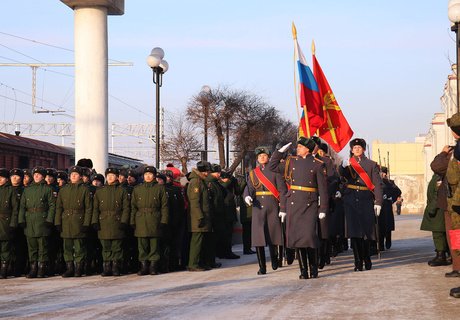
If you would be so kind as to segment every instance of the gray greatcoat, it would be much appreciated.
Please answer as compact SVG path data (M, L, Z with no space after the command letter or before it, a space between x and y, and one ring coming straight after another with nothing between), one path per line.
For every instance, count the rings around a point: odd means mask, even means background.
M323 162L309 154L304 158L297 156L288 156L285 162L279 162L282 158L282 153L275 151L269 163L270 169L276 172L284 172L285 181L290 185L314 188L318 189L314 192L289 189L286 196L287 229L286 227L287 245L290 248L318 248L319 244L319 240L317 232L318 228L318 216L319 212L328 213L328 197L326 169Z
M280 204L274 196L270 195L256 195L256 191L268 191L268 189L260 182L253 169L249 174L248 182L245 191L244 197L249 195L253 199L252 214L252 225L251 229L252 245L256 247L270 245L283 245L282 230L281 223L278 215L280 210ZM261 171L267 178L277 189L280 193L280 199L282 202L285 198L286 186L280 174L271 171L265 166L260 166ZM281 203L281 210L284 211L284 203Z

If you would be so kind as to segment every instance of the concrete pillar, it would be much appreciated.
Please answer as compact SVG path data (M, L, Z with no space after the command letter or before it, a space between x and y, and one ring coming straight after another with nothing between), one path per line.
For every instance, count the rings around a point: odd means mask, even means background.
M114 14L120 15L124 13L124 0L60 0L74 10L74 33L75 55L75 160L77 161L82 158L90 158L97 172L103 172L108 164L108 56L107 33L107 14Z

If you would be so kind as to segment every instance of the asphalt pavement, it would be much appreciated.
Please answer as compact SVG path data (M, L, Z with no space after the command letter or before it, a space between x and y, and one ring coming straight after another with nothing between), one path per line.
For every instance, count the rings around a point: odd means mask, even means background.
M55 277L44 279L11 278L0 281L0 318L21 319L235 319L452 319L460 319L460 299L449 297L449 290L460 285L460 278L446 278L443 274L451 270L451 266L439 267L429 267L426 262L434 256L434 249L430 233L419 230L421 215L397 216L392 248L382 253L380 261L374 256L372 271L353 272L353 259L351 249L333 259L330 265L321 270L317 279L299 280L298 263L272 271L267 260L267 275L257 276L258 265L256 255L243 255L239 260L220 260L223 264L222 268L204 272L180 272L151 276L141 276L133 275L103 278L99 276L68 278ZM238 255L243 252L240 244L233 248Z

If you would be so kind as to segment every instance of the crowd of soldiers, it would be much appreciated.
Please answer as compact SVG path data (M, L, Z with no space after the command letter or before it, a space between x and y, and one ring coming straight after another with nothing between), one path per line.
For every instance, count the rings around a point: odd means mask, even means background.
M232 252L232 239L233 225L236 220L236 203L240 189L238 180L220 168L219 164L208 167L210 174L205 181L207 210L213 210L212 222L195 221L194 186L187 192L179 181L180 171L171 164L165 170L159 171L153 166L145 166L141 172L110 167L105 170L105 175L95 173L90 159L80 159L77 164L65 171L57 171L50 168L36 167L30 170L0 168L0 278L24 275L28 278L41 278L56 275L64 277L80 277L86 275L118 276L135 272L139 275L155 274L187 269L195 272L221 266L215 260L216 256L223 259L236 259L240 257ZM212 231L212 235L203 237L190 236L189 228ZM208 255L200 255L199 241L207 241L213 246ZM246 230L245 254L252 253ZM247 227L247 218L242 216L242 224ZM193 183L194 171L188 175ZM191 202L187 198L187 193L191 195Z
M0 232L0 277L25 275L30 278L60 275L67 277L97 274L112 276L136 272L140 275L155 274L178 270L203 271L222 266L216 259L239 259L232 251L233 228L239 213L242 230L244 254L257 253L259 267L258 274L267 274L265 248L268 246L273 271L298 259L301 279L316 278L319 270L331 263L331 258L350 247L354 250L354 271L371 270L371 254L391 248L391 231L395 229L392 205L402 193L387 175L387 170L365 156L366 142L362 139L353 139L350 143L350 159L337 166L328 154L328 145L316 137L299 137L294 153L289 153L291 142L272 153L268 147L256 147L256 168L237 178L216 164L201 160L185 177L187 182L184 186L179 183L180 171L171 165L161 171L147 165L139 175L133 170L106 169L105 175L94 173L90 159L83 159L65 172L37 167L31 171L16 169L0 169L0 198L2 202Z

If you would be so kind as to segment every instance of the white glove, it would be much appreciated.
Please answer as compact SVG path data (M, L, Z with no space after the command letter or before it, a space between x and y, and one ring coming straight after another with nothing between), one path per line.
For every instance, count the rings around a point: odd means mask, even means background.
M393 200L392 197L388 197L387 200L392 201Z
M383 200L386 200L387 199L387 195L385 193L383 196Z
M381 205L374 205L375 216L376 214L377 218L380 214L381 210Z
M344 159L342 163L342 167L346 168L347 167L350 165L349 160L350 159Z
M320 212L318 217L319 217L320 220L325 218L326 217L326 213L322 212Z
M289 143L281 147L278 151L282 153L286 151L288 149L292 143L293 142L289 142Z
M335 199L336 198L340 199L342 196L340 191L337 191L335 195Z
M244 199L247 205L250 206L252 205L253 200L251 196L246 196L245 199Z
M286 215L288 215L284 212L279 212L279 217L281 218L281 222L284 223Z

